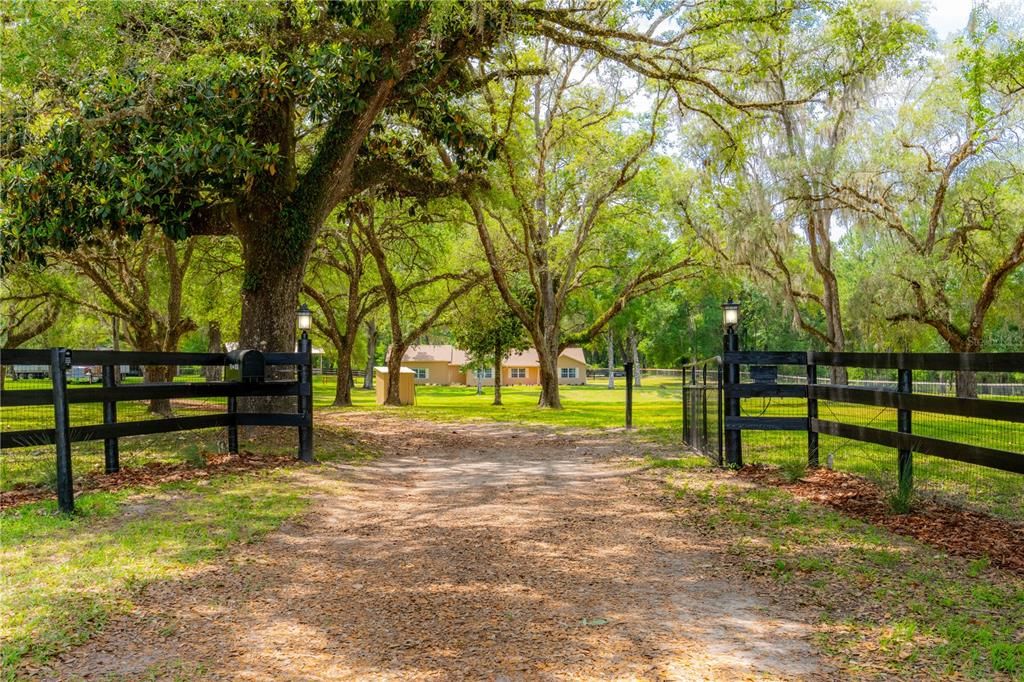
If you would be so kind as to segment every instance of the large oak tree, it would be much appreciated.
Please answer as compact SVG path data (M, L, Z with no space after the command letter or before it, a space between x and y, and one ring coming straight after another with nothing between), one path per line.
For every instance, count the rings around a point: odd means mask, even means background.
M1019 143L1024 132L1024 43L1012 28L1012 20L1002 23L982 8L975 9L968 33L933 59L921 82L908 83L908 95L902 108L880 112L877 118L887 122L880 134L874 127L865 137L864 167L833 183L828 200L856 213L864 230L874 267L870 273L873 311L891 322L908 322L929 326L953 352L981 352L989 317L1013 274L1024 266L1024 154ZM957 394L964 397L976 397L976 379L973 372L957 372Z
M492 85L486 93L492 136L503 140L491 193L465 192L489 266L502 298L527 330L539 355L541 406L560 407L557 358L568 345L589 342L631 300L656 289L684 273L691 260L674 245L655 216L643 210L639 201L630 201L627 191L646 161L659 131L658 105L645 117L632 116L626 107L631 88L640 87L611 62L590 58L586 51L541 39L536 45L536 59L549 73L516 83L511 87ZM612 283L614 293L593 319L573 333L567 333L565 319L575 297L598 282ZM516 296L510 281L517 272L524 275L531 293L529 306ZM623 229L631 214L645 217Z

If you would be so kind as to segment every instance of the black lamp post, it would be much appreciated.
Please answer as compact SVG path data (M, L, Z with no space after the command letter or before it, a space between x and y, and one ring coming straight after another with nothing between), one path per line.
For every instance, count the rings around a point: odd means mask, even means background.
M297 344L297 352L305 356L305 362L299 366L300 378L300 383L309 388L309 395L299 395L297 402L298 413L303 416L303 424L299 429L299 458L303 461L310 462L314 461L313 448L312 415L312 343L308 335L312 325L312 311L303 303L297 310L297 328L302 332Z
M727 466L738 468L742 466L741 431L737 428L729 428L730 417L737 419L740 415L740 398L732 396L726 398L725 456ZM723 348L724 354L739 352L739 339L738 328L740 320L740 305L730 298L727 302L722 305L724 334L723 339ZM726 387L740 383L739 363L727 361L727 355L723 355Z

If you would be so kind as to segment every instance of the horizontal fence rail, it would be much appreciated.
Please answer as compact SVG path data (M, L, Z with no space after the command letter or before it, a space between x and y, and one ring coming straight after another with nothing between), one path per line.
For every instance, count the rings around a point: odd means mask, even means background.
M810 351L736 351L724 353L723 362L727 364L755 365L817 365L875 369L896 369L995 372L1024 372L1024 353L855 353L851 352L837 353Z
M806 416L741 416L738 409L727 409L723 424L727 433L747 430L768 431L806 431L808 435L808 466L818 466L818 435L823 434L895 448L897 452L898 479L901 489L910 490L913 478L913 452L1024 475L1024 452L916 434L913 429L915 413L987 420L999 424L1024 424L1024 401L936 395L935 387L947 385L931 381L925 392L915 391L914 372L988 372L1005 374L1024 373L1024 353L839 353L787 351L732 351L722 354L727 376L735 376L736 380L723 382L722 393L727 406L746 398L793 398L806 400ZM825 419L819 417L819 401L890 408L896 411L896 430L843 422L841 418ZM819 368L831 369L837 367L870 370L895 370L895 380L860 380L844 384L819 382ZM986 394L1012 397L1018 393L1008 388L1019 384L997 384L1005 389ZM806 378L796 376L796 366L803 366ZM734 463L742 466L742 454L739 450ZM730 375L728 369L750 368ZM787 374L780 374L779 367L788 367ZM732 463L728 451L725 458Z
M298 457L305 461L312 461L312 354L309 338L300 339L298 352L249 353L248 360L241 362L236 353L173 353L52 349L0 349L0 365L17 377L19 368L48 378L52 387L43 389L12 389L6 383L0 393L1 407L53 406L54 428L4 430L0 435L0 450L47 445L56 445L57 493L59 506L64 511L72 511L74 506L70 443L97 440L104 440L104 471L109 474L120 470L118 438L217 427L227 427L228 452L238 453L238 426L281 426L297 428L299 437ZM195 398L227 398L227 411L221 413L126 421L118 421L118 404L150 400L190 399ZM117 369L140 366L236 368L237 380L129 384L120 383L115 378ZM239 412L238 401L242 398L296 396L296 412ZM69 405L103 403L103 423L71 424ZM68 375L93 377L93 367L99 368L103 386L68 389ZM295 366L295 378L279 378L275 367ZM88 376L76 368L91 368Z

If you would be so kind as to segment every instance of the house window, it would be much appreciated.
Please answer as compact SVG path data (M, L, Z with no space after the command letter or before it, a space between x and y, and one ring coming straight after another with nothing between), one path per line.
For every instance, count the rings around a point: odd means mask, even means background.
M493 379L493 368L486 368L488 369L477 370L477 377L483 379Z
M562 379L577 379L577 368L573 367L561 367L560 370L560 375Z
M424 380L428 378L428 368L412 368L416 379Z
M510 377L514 379L526 379L526 368L514 368L516 367L510 369Z

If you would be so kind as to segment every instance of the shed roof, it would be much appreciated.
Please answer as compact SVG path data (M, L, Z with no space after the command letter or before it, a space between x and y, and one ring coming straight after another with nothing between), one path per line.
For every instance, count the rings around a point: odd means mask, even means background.
M375 372L383 374L388 374L388 366L375 366ZM405 367L400 367L400 374L414 374L414 371L412 369Z
M239 349L240 343L236 341L229 341L224 344L226 352L232 352ZM324 348L315 346L312 346L312 355L321 355L325 354ZM292 352L298 352L298 344L296 343L295 351Z

